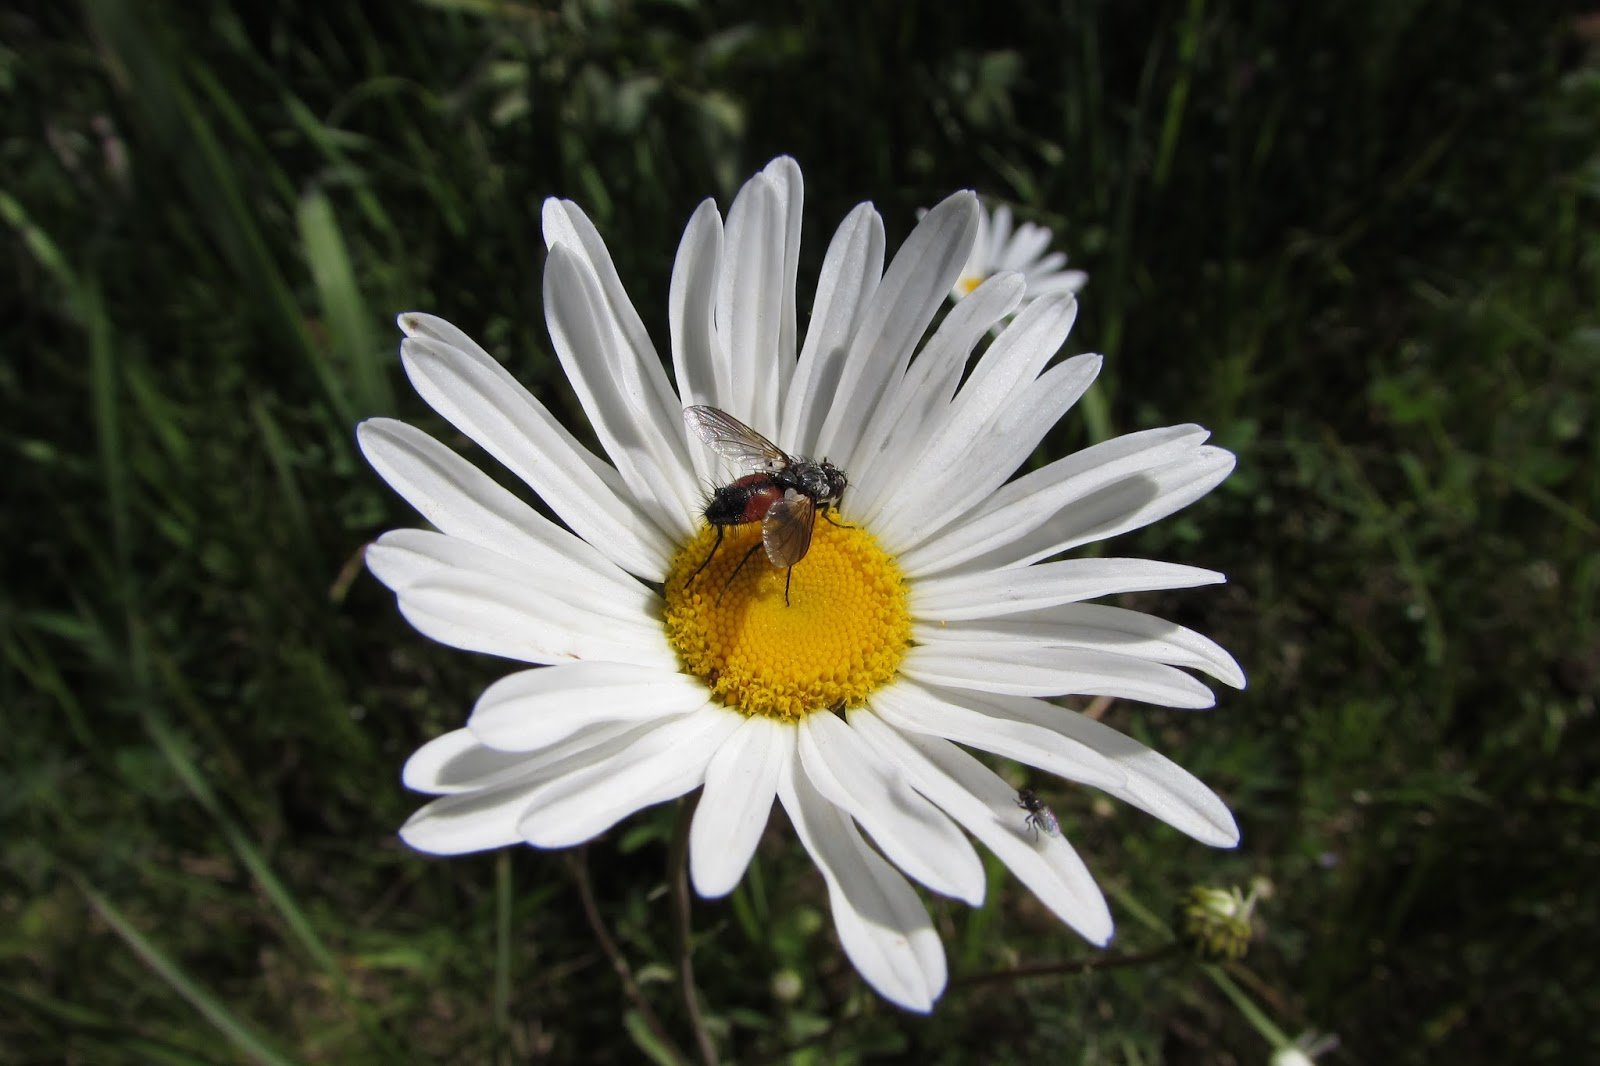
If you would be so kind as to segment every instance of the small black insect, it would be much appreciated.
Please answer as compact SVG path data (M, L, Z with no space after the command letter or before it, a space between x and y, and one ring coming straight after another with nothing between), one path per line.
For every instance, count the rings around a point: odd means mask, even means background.
M723 539L725 527L761 522L762 540L750 548L724 586L724 592L758 547L763 547L772 566L786 569L785 602L787 606L792 569L807 554L817 513L837 508L848 483L845 474L825 459L820 461L788 455L759 433L727 413L715 407L698 405L684 408L685 421L697 436L724 458L748 472L728 484L715 489L704 510L705 520L717 530L711 552L685 583L686 587L709 565Z
M1058 836L1060 832L1058 821L1053 813L1031 788L1023 788L1017 792L1016 805L1028 812L1024 822L1025 827L1033 832L1036 840L1040 828L1049 836Z

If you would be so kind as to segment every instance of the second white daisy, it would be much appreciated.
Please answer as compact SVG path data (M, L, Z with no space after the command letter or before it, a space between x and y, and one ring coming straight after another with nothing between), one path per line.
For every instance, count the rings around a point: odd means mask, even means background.
M1002 203L990 211L980 211L978 231L966 263L950 293L950 298L955 301L963 299L991 277L1007 272L1020 273L1025 283L1023 305L1048 293L1078 293L1087 282L1089 276L1081 270L1065 269L1069 256L1052 248L1054 236L1049 228L1028 221L1016 226L1010 207Z

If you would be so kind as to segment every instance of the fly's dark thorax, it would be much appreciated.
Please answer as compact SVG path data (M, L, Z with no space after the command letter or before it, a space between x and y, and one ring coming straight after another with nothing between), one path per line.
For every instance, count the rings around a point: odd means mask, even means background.
M809 497L822 509L837 505L846 485L846 480L840 471L827 461L818 462L807 459L800 459L772 475L773 481L783 489L793 489Z

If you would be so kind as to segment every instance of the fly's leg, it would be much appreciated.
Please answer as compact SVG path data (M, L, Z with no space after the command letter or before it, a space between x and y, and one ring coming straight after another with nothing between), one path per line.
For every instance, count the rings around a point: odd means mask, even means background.
M684 589L688 588L699 574L707 567L714 557L723 539L725 527L719 524L715 526L716 536L712 549L705 559L684 583Z
M750 549L746 552L725 583L717 599L717 605L719 606L727 590L754 553L763 547L762 541L758 538ZM719 526L719 541L721 531Z
M836 521L831 515L831 510L824 510L821 512L823 518L836 528L853 529L857 527Z

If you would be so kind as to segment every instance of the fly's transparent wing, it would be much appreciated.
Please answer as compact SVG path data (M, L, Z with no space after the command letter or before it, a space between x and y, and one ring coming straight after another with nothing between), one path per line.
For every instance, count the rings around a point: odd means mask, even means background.
M763 544L769 560L774 567L781 568L792 566L801 560L808 551L815 519L815 506L810 497L789 488L783 498L769 507L763 520L762 529Z
M791 465L790 457L766 438L728 413L712 406L696 405L684 408L685 422L700 439L725 459L747 472L775 472Z

